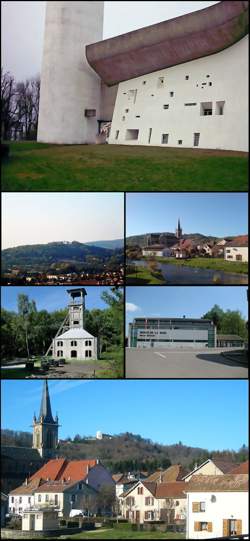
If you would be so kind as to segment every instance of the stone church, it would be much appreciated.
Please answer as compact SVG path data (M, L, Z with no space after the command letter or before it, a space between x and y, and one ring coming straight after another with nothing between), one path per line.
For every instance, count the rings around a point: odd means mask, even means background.
M38 418L34 414L33 423L33 442L32 447L1 446L2 478L2 491L6 493L15 488L25 481L25 479L30 477L51 458L57 456L58 442L58 417L53 418L47 380L44 380L40 410Z

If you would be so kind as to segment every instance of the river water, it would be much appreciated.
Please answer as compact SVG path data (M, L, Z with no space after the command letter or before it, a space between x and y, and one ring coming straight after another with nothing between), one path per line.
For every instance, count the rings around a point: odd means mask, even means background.
M248 276L244 274L234 273L229 273L222 271L216 271L209 269L202 269L179 265L158 262L158 268L161 272L167 284L176 285L182 284L191 285L223 284L231 285L248 284ZM143 260L133 260L127 262L127 265L133 265L147 267L148 265L147 261Z

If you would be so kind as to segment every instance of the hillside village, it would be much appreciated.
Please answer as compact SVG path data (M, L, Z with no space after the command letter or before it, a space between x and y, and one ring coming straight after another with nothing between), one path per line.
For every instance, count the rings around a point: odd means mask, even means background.
M4 539L11 530L27 532L37 530L47 533L51 532L58 537L66 532L75 533L80 532L84 529L95 529L101 524L104 528L113 521L129 525L135 529L147 531L174 532L182 538L202 539L212 537L217 537L246 534L248 530L248 465L246 447L237 457L229 453L227 458L212 457L201 460L205 450L198 450L199 461L193 467L171 462L166 455L166 467L152 469L154 462L145 462L145 466L151 466L151 472L140 469L115 473L98 458L83 457L74 459L63 456L65 445L70 446L70 440L60 442L58 438L59 419L52 414L48 384L45 379L43 389L39 416L33 416L33 432L32 447L2 446L4 481L6 490L2 495L2 531ZM97 431L95 437L85 438L86 448L89 442L95 445L108 443L113 445L115 436ZM7 431L5 436L10 442L13 435ZM148 448L158 445L146 440ZM26 435L24 439L26 445L30 438ZM71 443L76 446L79 436ZM135 439L140 442L140 438L136 435Z

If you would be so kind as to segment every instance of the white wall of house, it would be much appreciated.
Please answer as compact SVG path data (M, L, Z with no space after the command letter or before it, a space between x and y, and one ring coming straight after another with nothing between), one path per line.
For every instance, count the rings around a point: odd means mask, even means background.
M229 535L229 531L225 532L225 527L230 524L224 521L241 521L241 531L236 533L248 534L248 492L203 492L201 493L187 493L187 539L206 539L225 536ZM205 511L199 512L193 512L193 502L203 502ZM210 523L209 530L197 530L197 523ZM234 522L230 526L234 527ZM238 522L238 528L240 525Z
M238 261L248 262L248 247L235 247L231 246L229 247L225 247L224 250L224 259L230 261L235 261L240 260Z
M166 499L155 498L149 490L140 482L126 497L120 498L121 506L120 504L122 516L132 522L138 522L142 523L148 520L160 520L161 516L161 510L167 508L168 504L166 503ZM178 514L184 521L186 514L186 498L173 498L171 506L174 514L174 519L176 519Z
M59 337L54 339L53 344L53 353L54 357L58 359L63 358L67 360L72 360L76 359L81 360L86 360L97 359L97 338L80 338L76 339L74 338L70 338L64 339ZM72 351L76 352L76 356L72 357Z
M147 249L143 249L142 251L142 255L144 256L148 256L167 257L171 256L172 251L168 248L164 248L159 250L155 249L149 250Z
M25 509L28 509L34 505L34 495L32 494L26 495L28 494L13 495L12 496L10 492L9 499L9 512L15 514L22 514Z
M248 36L219 53L152 73L120 83L117 96L109 141L112 144L142 145L196 148L197 139L199 148L222 149L248 151ZM204 115L204 110L212 109L212 114Z
M58 514L53 511L44 511L38 510L33 513L24 513L22 520L22 531L29 531L33 530L38 531L43 531L57 529L58 527Z

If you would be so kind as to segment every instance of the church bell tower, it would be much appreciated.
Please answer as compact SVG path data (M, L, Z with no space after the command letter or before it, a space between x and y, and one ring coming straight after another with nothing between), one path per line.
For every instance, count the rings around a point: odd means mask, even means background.
M182 236L182 229L180 225L180 219L178 219L178 225L176 229L176 236L179 240Z
M41 402L40 411L38 418L34 414L33 423L33 443L32 447L38 450L42 458L53 458L58 445L58 430L59 426L57 414L54 420L52 413L47 380L45 380L44 383Z

